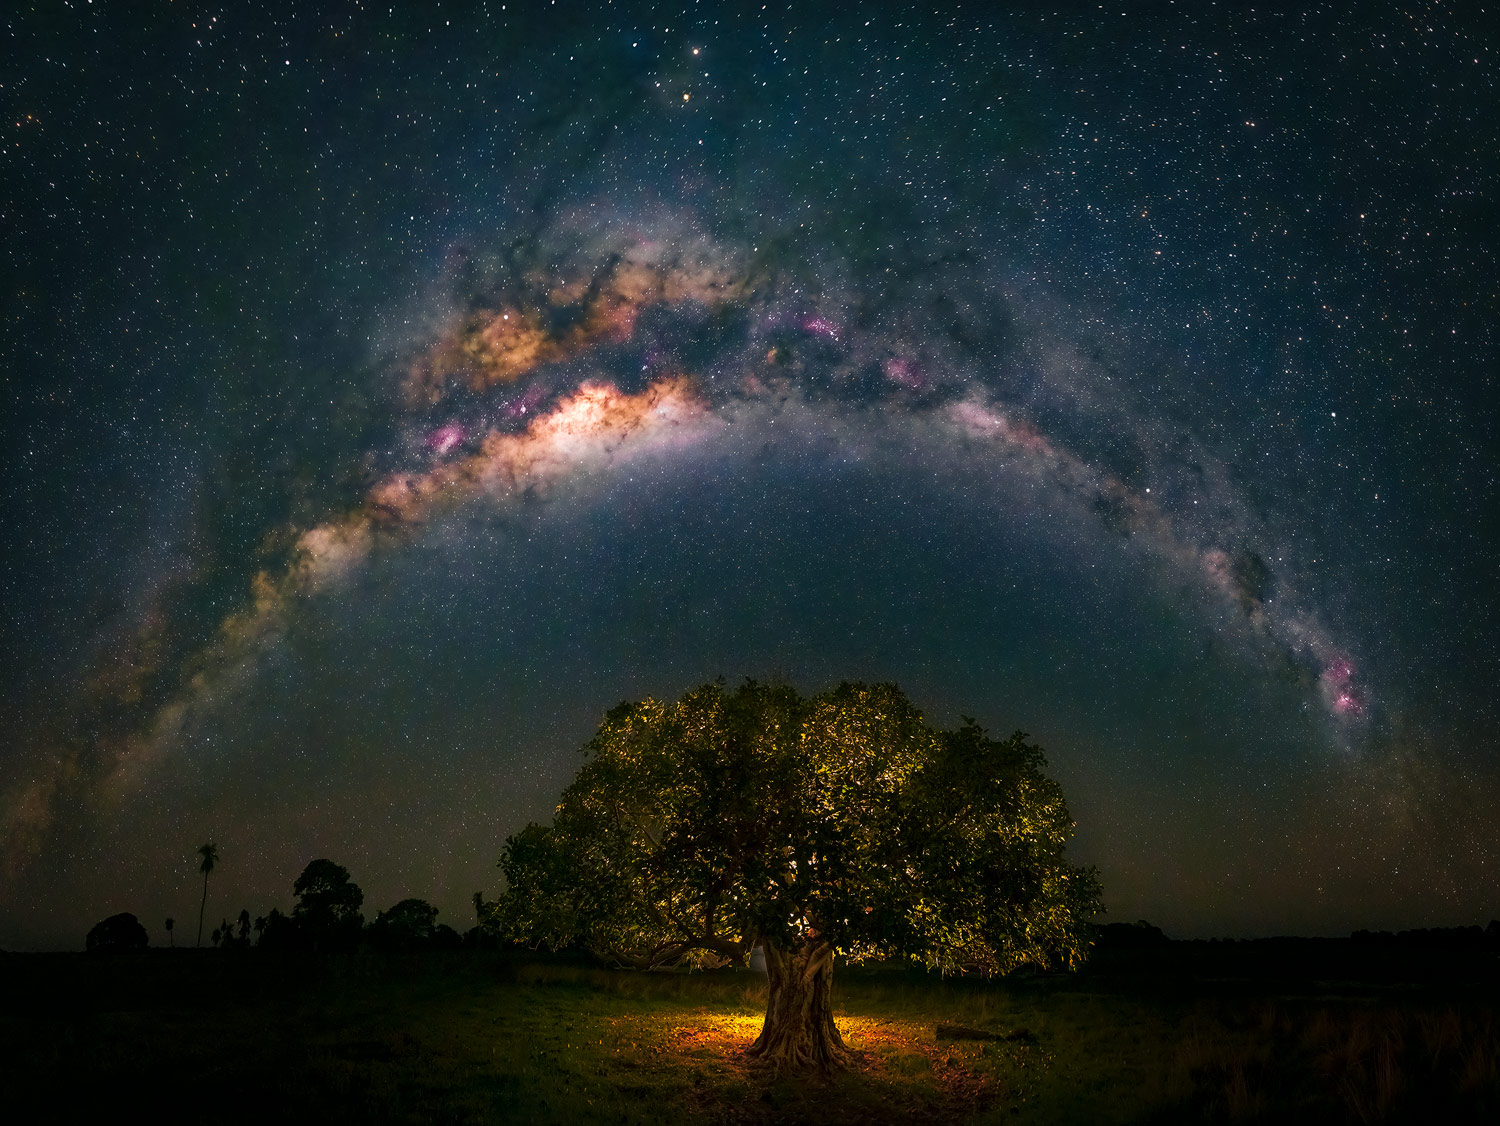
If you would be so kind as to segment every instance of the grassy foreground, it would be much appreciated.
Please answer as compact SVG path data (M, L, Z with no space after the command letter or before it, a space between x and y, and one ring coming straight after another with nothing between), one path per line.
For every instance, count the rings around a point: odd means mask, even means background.
M841 1030L864 1067L830 1082L769 1080L746 1068L740 1057L763 1016L764 980L748 972L643 975L481 952L317 957L217 951L148 951L136 956L0 955L0 1074L10 1121L76 1121L91 1113L137 1112L166 1123L304 1119L419 1122L988 1122L995 1123L1500 1121L1500 1022L1494 954L1415 967L1355 961L1331 948L1282 957L1236 948L1179 943L1172 950L1101 957L1082 975L968 983L914 974L843 970L834 987ZM1004 1037L991 1041L937 1039L938 1023L962 1024Z

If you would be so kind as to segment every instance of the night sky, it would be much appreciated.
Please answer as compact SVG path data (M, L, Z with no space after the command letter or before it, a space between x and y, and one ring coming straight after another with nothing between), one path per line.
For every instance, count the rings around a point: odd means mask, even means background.
M964 6L507 3L465 8L155 6L76 1L8 9L0 70L4 568L0 572L0 947L78 948L93 921L128 909L162 942L168 914L190 942L201 888L194 849L218 842L207 919L290 909L292 880L314 856L346 864L374 911L420 895L465 930L473 891L497 894L503 838L550 811L606 707L723 677L783 677L810 693L846 679L895 680L938 725L971 715L1001 736L1021 727L1045 748L1078 823L1072 858L1099 866L1110 920L1148 919L1178 938L1471 924L1500 914L1496 449L1500 27L1465 5L1327 5L1301 15L1216 5Z

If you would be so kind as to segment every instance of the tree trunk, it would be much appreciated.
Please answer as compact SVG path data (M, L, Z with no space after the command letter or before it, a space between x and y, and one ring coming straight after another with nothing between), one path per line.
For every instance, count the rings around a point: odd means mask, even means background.
M833 950L826 943L812 941L792 950L780 950L768 944L764 947L769 985L767 1013L761 1034L747 1052L753 1060L779 1073L818 1072L826 1074L849 1066L853 1058L834 1023L831 996Z
M208 873L204 872L204 887L202 901L200 905L200 919L196 946L201 948L201 943L204 914L204 910L206 907L206 898L208 877Z

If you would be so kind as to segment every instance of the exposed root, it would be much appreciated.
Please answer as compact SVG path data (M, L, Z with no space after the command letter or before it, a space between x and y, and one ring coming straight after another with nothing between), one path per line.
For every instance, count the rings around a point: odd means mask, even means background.
M841 1040L815 1040L808 1038L800 1038L795 1042L784 1040L770 1046L763 1046L759 1040L746 1051L746 1057L755 1071L774 1076L819 1075L826 1077L841 1071L858 1069L862 1063L862 1054L849 1049Z

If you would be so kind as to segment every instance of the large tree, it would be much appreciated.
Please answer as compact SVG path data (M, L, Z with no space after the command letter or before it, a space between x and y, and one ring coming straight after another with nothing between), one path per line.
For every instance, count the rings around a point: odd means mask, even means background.
M1073 827L1059 787L1042 773L1044 754L1021 733L996 741L969 719L952 731L933 730L896 686L847 684L807 699L791 688L749 681L733 692L709 683L672 704L649 699L614 707L585 749L587 761L561 798L552 826L531 825L507 840L500 863L508 886L499 900L484 905L489 924L516 940L551 948L581 944L624 965L646 968L669 964L742 962L756 945L763 947L769 979L767 1018L749 1053L777 1070L835 1069L849 1060L832 1017L831 988L833 960L914 959L944 971L1004 972L1022 965L1074 967L1089 947L1087 918L1099 908L1099 887L1093 871L1068 865L1063 849Z
M292 919L305 941L315 950L330 950L351 948L358 943L364 919L359 909L363 902L362 889L352 882L347 869L327 859L316 859L309 863L294 883L294 892L299 899L292 912Z

